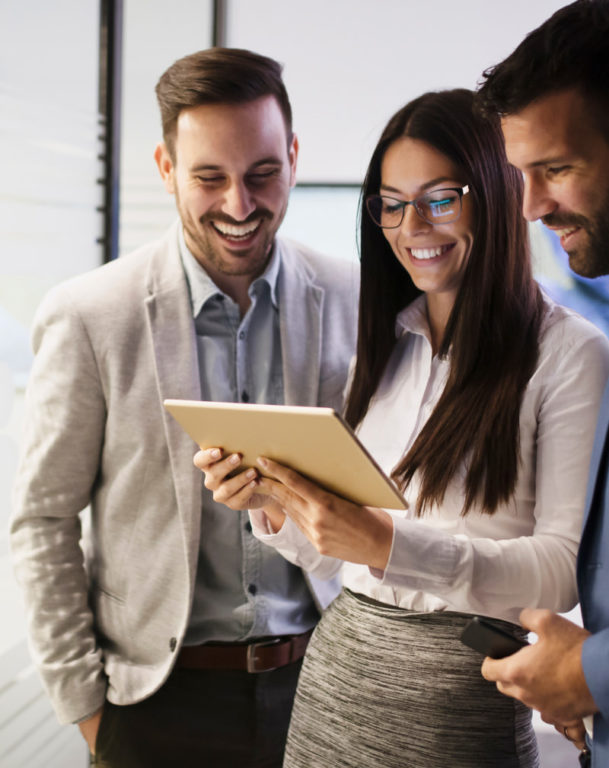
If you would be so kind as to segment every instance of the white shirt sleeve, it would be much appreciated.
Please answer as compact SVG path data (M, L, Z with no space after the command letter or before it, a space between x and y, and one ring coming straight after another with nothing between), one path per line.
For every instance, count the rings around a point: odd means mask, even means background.
M286 559L319 579L328 580L337 574L343 564L341 560L319 554L313 545L290 518L286 517L283 527L276 533L273 532L268 519L263 511L259 509L249 511L253 534L264 543L275 548Z
M541 349L538 367L527 388L521 412L521 433L522 463L513 504L500 509L492 517L473 509L464 519L467 533L452 534L421 519L410 519L394 514L394 541L385 573L371 570L371 575L385 585L430 593L441 598L453 609L482 613L514 619L523 606L542 607L557 611L568 611L577 601L575 562L580 537L589 462L598 410L609 371L609 348L604 337L587 329L579 318L570 317L568 323L559 322ZM514 535L514 521L528 509L533 509L532 529L528 535Z

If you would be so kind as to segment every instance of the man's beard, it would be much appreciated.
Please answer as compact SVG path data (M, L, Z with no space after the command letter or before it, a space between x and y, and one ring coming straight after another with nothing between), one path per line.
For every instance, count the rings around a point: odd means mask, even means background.
M574 226L581 227L587 234L587 243L579 247L566 251L569 257L569 264L571 269L578 274L587 278L593 278L609 274L609 188L603 202L599 208L599 211L589 218L579 214L549 214L542 218L543 223L552 227L565 227Z
M226 224L242 225L260 219L260 228L273 221L273 212L264 208L258 208L243 221L239 222L222 213L206 213L195 222L182 207L178 194L176 192L176 202L184 230L186 243L193 255L203 267L212 267L220 273L236 276L249 275L253 277L262 274L268 261L277 230L287 208L287 200L281 215L277 218L276 225L265 232L265 237L252 249L233 259L227 258L220 243L209 230L214 220Z
M192 225L183 219L184 227L187 238L195 256L199 260L203 259L203 265L208 264L213 265L220 273L236 275L257 275L264 271L271 249L275 234L275 230L270 230L266 233L266 237L251 251L234 261L226 259L221 246L214 238L212 233L207 234L207 229L213 226L212 220L231 225L242 225L260 219L259 227L263 227L266 221L272 219L272 213L265 211L258 210L241 222L236 222L229 217L218 215L201 217L198 223L200 227Z

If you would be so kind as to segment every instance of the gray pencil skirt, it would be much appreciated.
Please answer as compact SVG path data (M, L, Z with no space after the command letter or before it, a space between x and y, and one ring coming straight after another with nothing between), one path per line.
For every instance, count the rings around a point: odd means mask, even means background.
M539 763L530 710L520 703L499 693L495 686L480 675L481 655L462 644L458 637L470 616L452 612L415 613L376 602L345 589L322 618L309 645L300 676L288 736L284 768L536 768Z

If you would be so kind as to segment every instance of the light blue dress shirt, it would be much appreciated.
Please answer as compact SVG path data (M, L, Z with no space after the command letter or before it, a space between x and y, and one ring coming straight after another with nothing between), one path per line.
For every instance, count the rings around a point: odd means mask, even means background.
M211 492L203 489L201 539L192 611L185 639L186 645L220 641L237 642L257 637L302 633L313 627L319 616L301 570L254 538L247 511L236 512L214 501ZM180 251L190 291L197 338L202 400L282 404L284 400L279 318L278 274L282 267L276 248L264 273L252 283L249 289L251 305L242 318L238 305L218 288L187 248L180 228Z

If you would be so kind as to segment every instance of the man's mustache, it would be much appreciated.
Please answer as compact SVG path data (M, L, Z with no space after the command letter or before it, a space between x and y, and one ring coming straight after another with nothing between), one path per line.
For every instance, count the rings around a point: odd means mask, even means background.
M547 227L568 227L572 226L576 227L587 228L589 224L589 220L582 215L570 213L550 213L540 219Z

